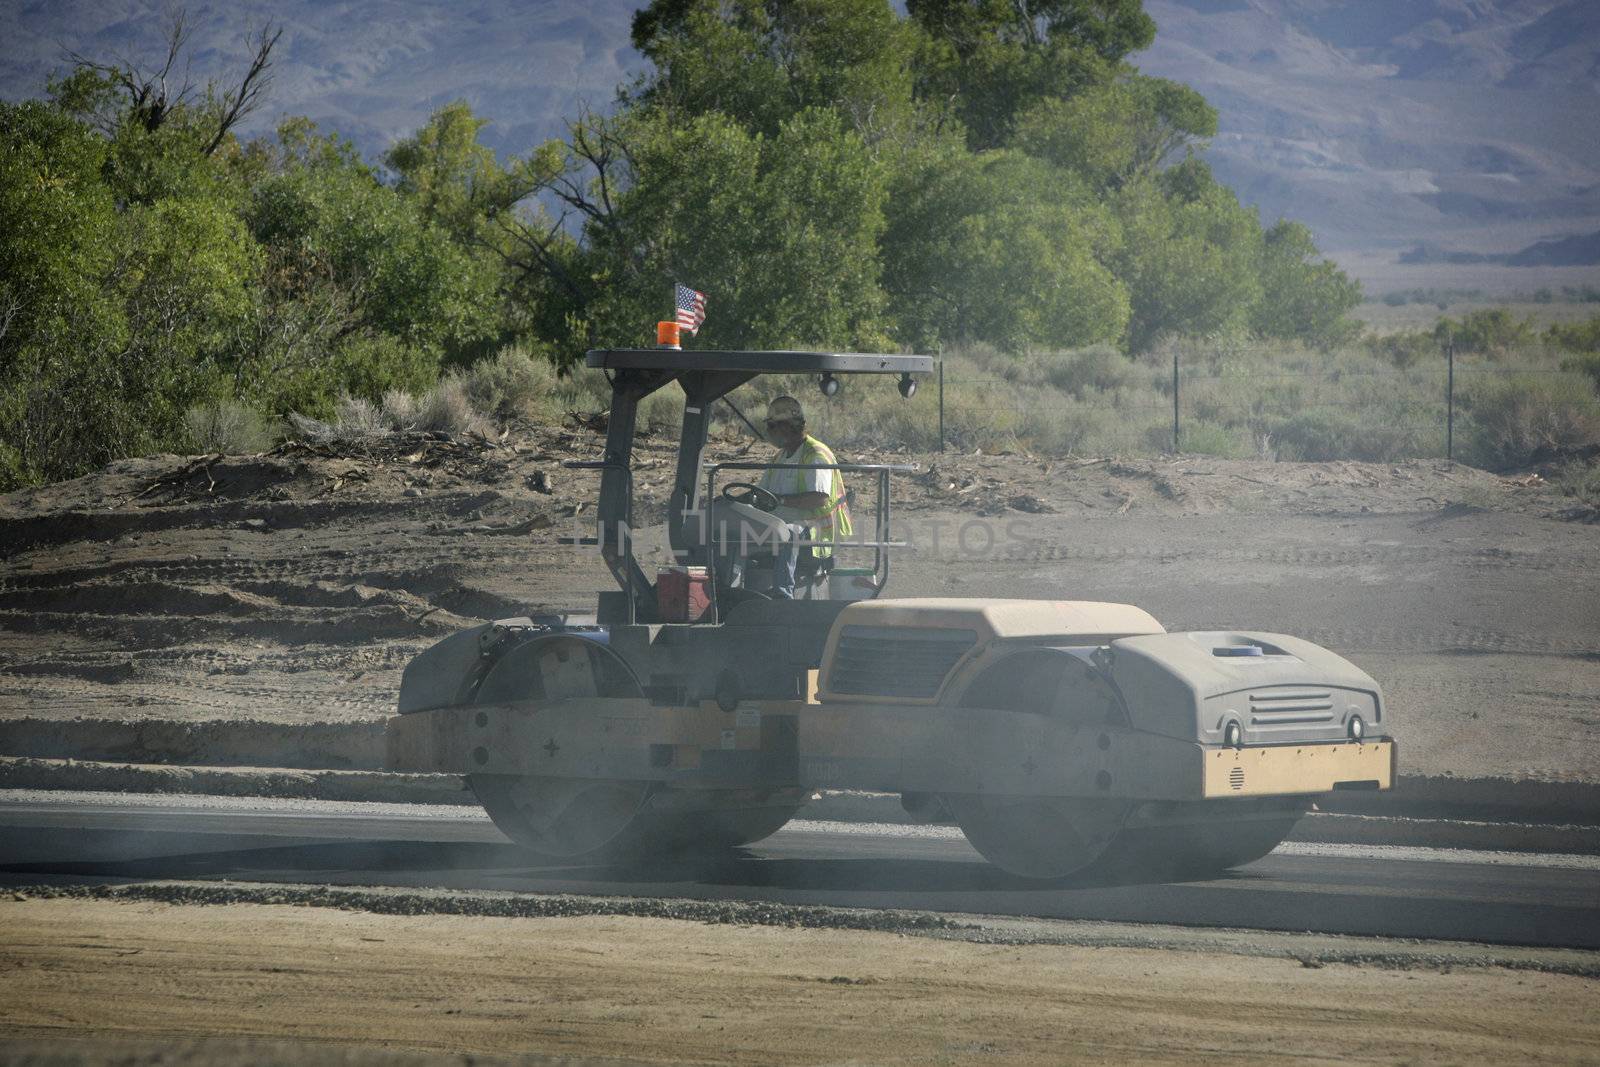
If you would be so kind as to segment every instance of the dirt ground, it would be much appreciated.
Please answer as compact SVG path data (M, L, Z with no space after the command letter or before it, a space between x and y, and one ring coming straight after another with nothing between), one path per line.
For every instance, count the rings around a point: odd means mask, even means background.
M391 711L404 664L431 641L475 621L543 610L593 611L593 591L610 583L592 550L559 546L558 536L591 534L596 477L561 468L561 460L598 456L603 437L580 424L494 439L400 434L331 446L292 443L258 457L161 457L121 462L93 476L0 498L0 754L8 721L161 718L229 728L244 721L376 723ZM888 595L1041 596L1137 602L1175 630L1227 626L1300 634L1347 654L1383 682L1404 735L1406 771L1600 781L1600 524L1529 473L1510 478L1437 462L1292 464L1191 457L1131 460L887 453L840 457L920 464L920 473L895 478L896 534L915 546L896 557ZM675 443L658 435L638 447L637 524L660 523ZM767 447L730 438L715 445L716 459L766 459ZM873 491L861 483L857 513L870 513Z
M205 907L71 900L8 900L0 907L0 1059L24 1058L42 1042L94 1062L157 1042L179 1050L202 1038L253 1058L250 1049L303 1062L351 1062L350 1049L502 1055L532 1053L651 1063L843 1063L1280 1062L1593 1063L1600 1055L1594 979L1491 968L1401 970L1150 949L987 945L865 932L709 926L669 920L599 917L543 920L394 915L249 904Z

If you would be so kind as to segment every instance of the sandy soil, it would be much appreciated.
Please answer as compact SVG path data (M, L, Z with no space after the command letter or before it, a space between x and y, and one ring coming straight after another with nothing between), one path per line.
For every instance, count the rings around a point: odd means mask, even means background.
M657 1063L846 1063L1275 1062L1591 1062L1600 1057L1600 1023L1592 978L1494 969L1396 970L1148 949L984 945L872 933L708 926L663 920L598 917L550 920L385 916L323 909L246 905L204 907L60 900L0 903L0 1032L8 1046L25 1050L42 1038L73 1040L64 1048L112 1053L150 1038L179 1047L198 1038L300 1043L308 1057L327 1046L499 1054L530 1052Z
M493 439L394 435L336 447L292 444L260 457L162 457L122 462L88 478L0 497L0 753L9 721L162 718L228 731L244 721L376 723L390 712L404 663L436 638L475 621L548 609L593 611L593 591L610 583L591 551L558 546L557 536L589 533L596 478L560 468L560 460L598 454L601 436L583 427ZM1600 781L1600 525L1531 476L1509 478L1436 462L1284 464L1191 457L1156 460L1051 459L1027 456L861 454L841 458L921 463L922 473L896 479L897 533L917 546L896 559L890 594L1046 596L1138 602L1172 628L1233 626L1301 634L1346 654L1380 678L1405 726L1407 771ZM645 439L638 451L638 522L658 522L672 467L673 441ZM764 459L766 448L728 439L714 449L719 458Z

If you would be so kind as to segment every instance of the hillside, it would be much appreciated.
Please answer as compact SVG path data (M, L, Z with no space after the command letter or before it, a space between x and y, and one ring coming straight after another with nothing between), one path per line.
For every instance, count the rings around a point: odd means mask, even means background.
M1591 233L1600 227L1600 9L1586 0L1358 0L1146 0L1160 28L1154 47L1135 58L1143 70L1194 84L1221 110L1221 131L1209 154L1218 172L1269 219L1290 216L1311 224L1322 244L1375 287L1387 285L1400 252L1422 244L1442 249L1453 270L1448 279L1394 277L1395 284L1462 284L1461 270L1516 275L1510 289L1577 279L1550 269L1595 276L1593 266L1508 270L1504 263L1462 265L1448 253L1508 256L1538 242ZM628 23L637 0L522 5L503 0L476 0L444 7L415 0L386 3L282 1L271 9L287 30L269 106L254 118L254 132L265 131L284 114L307 114L351 137L370 155L417 127L434 107L459 97L493 120L485 137L499 152L519 152L554 133L583 106L604 107L641 62L628 43ZM101 57L150 55L160 46L163 4L153 0L70 0L7 6L0 14L0 95L13 99L38 92L66 48ZM237 65L256 8L204 9L196 37L196 77Z
M1338 3L1327 0L1152 0L1146 5L1161 26L1155 45L1140 59L1143 69L1196 85L1221 112L1221 131L1209 155L1218 172L1269 217L1281 214L1306 220L1331 250L1389 254L1423 242L1460 252L1509 255L1541 240L1591 232L1600 216L1600 8L1588 3L1523 0L1492 4L1450 0Z

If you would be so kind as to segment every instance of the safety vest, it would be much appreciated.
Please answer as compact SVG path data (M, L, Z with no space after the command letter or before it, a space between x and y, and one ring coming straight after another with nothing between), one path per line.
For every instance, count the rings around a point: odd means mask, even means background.
M831 479L828 504L814 509L788 508L801 516L801 521L813 529L812 540L834 542L850 536L853 532L842 474L834 469ZM766 470L761 481L763 487L780 496L795 495L808 491L805 482L807 472L803 470ZM831 465L837 462L832 450L812 436L806 434L792 461L786 456L779 456L779 462L792 462L804 465ZM832 556L832 547L818 545L813 547L813 555L817 557Z

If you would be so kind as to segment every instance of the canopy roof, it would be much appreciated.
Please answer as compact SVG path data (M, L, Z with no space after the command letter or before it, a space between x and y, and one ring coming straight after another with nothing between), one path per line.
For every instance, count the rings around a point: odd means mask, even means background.
M678 350L667 348L641 348L637 349L598 349L587 352L585 365L615 370L626 369L683 371L729 371L753 373L877 373L884 374L931 373L935 367L930 356L792 351L744 351Z

